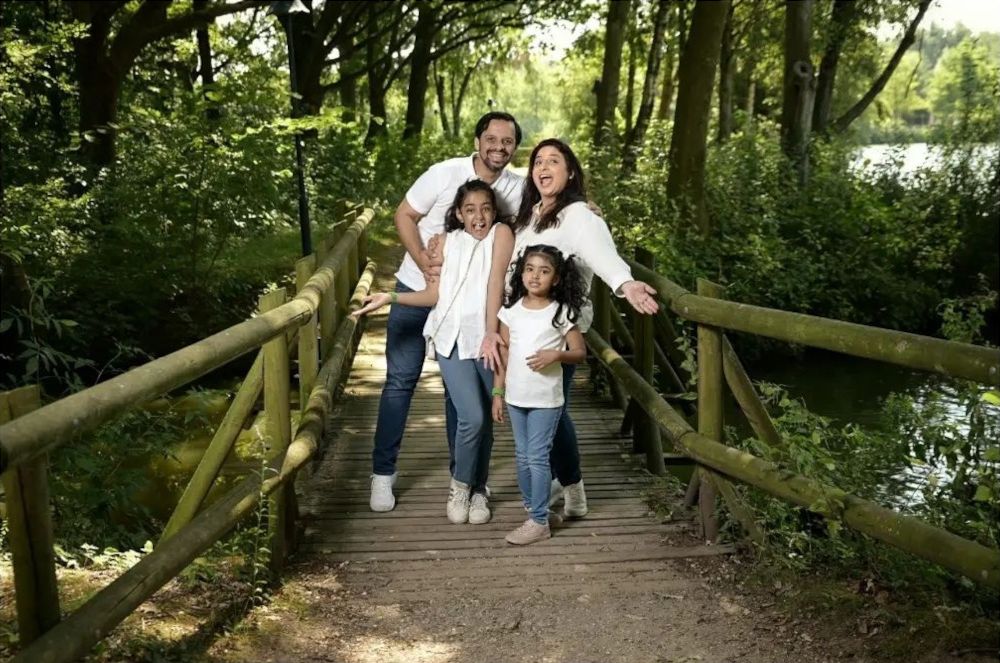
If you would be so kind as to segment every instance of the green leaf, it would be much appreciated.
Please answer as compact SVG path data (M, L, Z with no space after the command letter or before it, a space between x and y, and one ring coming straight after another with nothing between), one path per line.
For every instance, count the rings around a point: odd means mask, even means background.
M973 498L974 501L988 502L992 499L993 495L992 491L990 487L986 485L979 485Z
M986 449L983 455L984 460L990 462L1000 462L1000 447L993 446Z
M991 390L984 393L981 398L982 401L995 406L1000 406L1000 391L995 390Z
M13 318L7 318L0 321L0 333L3 333L10 329L13 324L14 320Z

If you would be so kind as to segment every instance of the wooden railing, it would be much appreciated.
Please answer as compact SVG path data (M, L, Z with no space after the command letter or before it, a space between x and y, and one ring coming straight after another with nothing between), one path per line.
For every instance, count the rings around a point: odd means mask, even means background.
M653 364L659 365L671 388L679 381L679 363L668 358L675 334L665 313L651 319L637 316L634 330L630 334L603 284L594 290L595 321L586 338L592 352L606 368L612 391L632 428L635 450L645 452L650 473L664 473L660 433L680 452L699 464L688 490L689 506L697 502L705 539L714 540L718 530L715 518L717 493L752 541L763 543L764 535L729 480L737 480L797 505L817 509L821 503L823 514L867 535L938 564L993 589L1000 589L1000 555L999 551L788 470L722 443L724 384L728 386L758 438L774 448L781 445L780 435L723 330L739 331L975 381L992 386L1000 384L1000 351L993 349L808 315L726 301L721 286L700 279L696 295L657 273L648 253L640 251L631 265L634 275L655 287L662 302L680 318L697 323L697 365L697 432L651 383ZM612 333L633 356L630 364L609 343Z
M266 498L271 571L279 572L294 535L295 497L292 480L319 448L333 398L357 339L358 320L348 315L368 292L374 277L375 264L367 261L367 229L374 212L354 209L319 244L317 253L300 259L296 265L297 294L288 302L283 288L262 296L257 316L105 382L40 408L37 388L6 393L0 400L0 466L6 491L21 650L13 662L54 663L78 659L143 602L256 508ZM46 456L77 436L142 403L185 384L257 348L259 352L174 511L155 550L61 621L54 563L52 529L45 472ZM272 458L263 473L249 475L210 506L202 506L260 393L264 395L263 425ZM290 413L290 358L295 353L298 357L301 418L293 436Z

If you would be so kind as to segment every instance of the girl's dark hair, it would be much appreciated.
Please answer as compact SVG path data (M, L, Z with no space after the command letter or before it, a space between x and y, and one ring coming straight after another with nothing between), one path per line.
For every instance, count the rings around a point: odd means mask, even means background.
M497 206L497 200L495 192L490 185L480 179L471 179L458 187L452 206L448 210L445 216L445 231L448 232L459 229L463 229L464 225L457 215L457 212L463 203L466 196L473 192L479 191L487 193L495 213L494 224L499 216L499 212Z
M539 244L527 247L517 260L510 277L508 293L505 297L504 307L509 308L528 293L522 279L527 259L533 255L541 255L553 266L556 280L549 293L550 298L558 304L552 323L554 327L558 327L558 320L565 310L565 317L571 323L575 324L587 299L586 285L573 257L564 255L560 250L552 246Z
M541 201L541 195L532 179L537 155L543 147L554 147L562 154L566 161L569 179L565 187L557 196L555 205L550 209L543 212L535 227L538 232L559 224L557 214L569 204L580 201L586 201L584 174L581 164L569 146L564 142L555 138L548 138L537 144L531 153L529 161L529 169L522 194L521 203L512 229L516 232L529 225L535 205Z

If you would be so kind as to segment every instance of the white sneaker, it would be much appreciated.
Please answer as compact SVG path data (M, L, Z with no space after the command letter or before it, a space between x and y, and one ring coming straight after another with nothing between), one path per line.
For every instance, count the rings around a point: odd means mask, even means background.
M450 485L449 497L447 502L446 511L449 522L456 524L466 523L469 518L470 504L470 489L468 485L453 479L452 478Z
M563 513L567 518L581 518L587 515L588 511L587 501L582 478L579 482L564 487L563 491L565 502Z
M549 507L550 509L562 499L564 495L564 489L562 485L558 480L554 478L551 483L550 490Z
M370 510L377 512L384 512L391 511L394 507L396 501L392 490L397 478L397 472L390 475L381 475L375 474L371 475Z
M468 522L471 524L484 524L489 522L491 518L491 512L486 494L477 492L472 494L468 514Z

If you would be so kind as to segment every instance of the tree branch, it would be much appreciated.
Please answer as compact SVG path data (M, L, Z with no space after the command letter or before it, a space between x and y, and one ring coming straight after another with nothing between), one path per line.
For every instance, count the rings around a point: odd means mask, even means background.
M916 15L910 23L900 43L886 67L867 92L862 98L840 117L831 124L832 131L839 133L844 131L854 120L858 118L883 89L899 64L904 54L914 42L917 28L932 0L921 0Z

